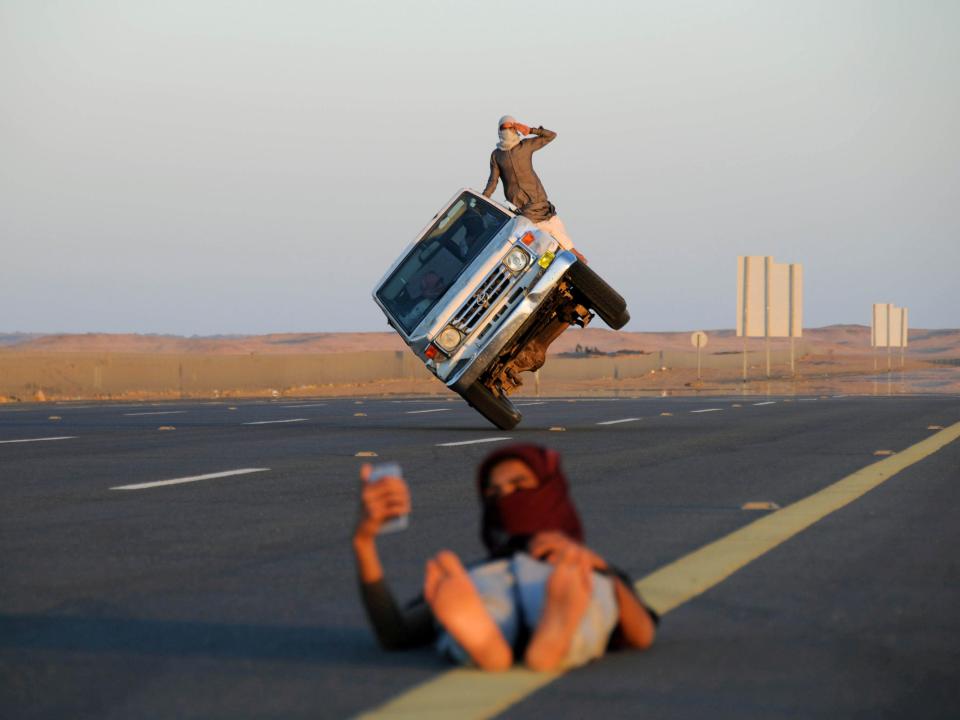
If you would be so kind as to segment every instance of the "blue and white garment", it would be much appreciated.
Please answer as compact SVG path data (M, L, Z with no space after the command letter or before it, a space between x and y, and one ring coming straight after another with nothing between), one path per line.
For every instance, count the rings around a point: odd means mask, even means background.
M510 558L494 560L469 569L469 575L485 606L509 645L516 648L522 635L531 636L543 614L546 592L546 583L553 569L551 564L537 560L525 553L517 553ZM619 614L612 578L594 572L592 580L592 598L577 630L572 639L569 651L561 664L560 669L577 667L602 656L606 651L610 636L618 622ZM441 627L436 647L440 653L458 663L469 666L474 665L466 651Z

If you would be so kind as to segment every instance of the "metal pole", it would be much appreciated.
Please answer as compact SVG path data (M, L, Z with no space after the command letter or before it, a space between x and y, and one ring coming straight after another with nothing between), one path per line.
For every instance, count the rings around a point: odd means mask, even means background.
M747 338L745 333L743 339L743 358L742 379L743 383L747 383Z
M771 255L764 258L764 329L766 360L766 378L770 379L770 348L769 344L770 328L770 268L772 260Z
M743 342L743 353L742 382L746 385L748 371L747 348L747 338L749 334L749 315L747 311L749 303L749 256L743 256L743 277L742 294L743 302L742 306L739 310L741 314L741 319Z
M790 364L791 374L795 376L796 373L795 368L795 355L794 342L794 338L791 334L790 341Z
M697 335L697 355L698 363L697 367L698 375L697 379L701 382L701 340L700 335Z
M766 365L766 377L769 379L771 375L770 364L770 341L769 336L765 336Z
M901 315L900 340L900 364L901 370L904 366L904 355L907 342L907 308L901 308Z
M886 306L886 336L887 358L887 372L890 373L891 369L891 327L890 318L892 306L889 302Z

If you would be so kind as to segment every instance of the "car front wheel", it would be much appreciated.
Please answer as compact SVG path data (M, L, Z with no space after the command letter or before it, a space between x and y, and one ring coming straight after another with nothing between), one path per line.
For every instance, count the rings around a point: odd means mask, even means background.
M498 397L480 381L476 381L461 395L469 404L495 426L503 430L511 430L521 421L522 415L505 396Z

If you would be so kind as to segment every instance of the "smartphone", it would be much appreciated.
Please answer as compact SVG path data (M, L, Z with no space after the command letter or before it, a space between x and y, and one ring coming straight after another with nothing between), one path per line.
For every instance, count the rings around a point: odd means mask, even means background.
M397 463L393 462L378 463L373 466L369 479L370 484L380 481L386 477L403 477L401 466ZM409 522L409 516L405 514L387 520L380 528L379 534L386 534L396 532L407 529Z

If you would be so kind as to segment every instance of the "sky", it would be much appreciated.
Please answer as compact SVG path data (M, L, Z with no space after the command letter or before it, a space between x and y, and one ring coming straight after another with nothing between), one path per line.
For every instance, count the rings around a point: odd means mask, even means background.
M535 167L578 249L628 301L633 331L735 327L737 255L765 255L804 265L805 327L870 322L871 303L890 302L909 308L911 327L960 327L960 4L951 0L619 2L328 2L324 0L1 0L0 5L0 332L134 332L190 335L388 330L369 293L392 261L459 187L483 188L501 114L557 131L558 139L535 155Z

